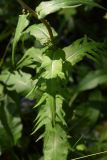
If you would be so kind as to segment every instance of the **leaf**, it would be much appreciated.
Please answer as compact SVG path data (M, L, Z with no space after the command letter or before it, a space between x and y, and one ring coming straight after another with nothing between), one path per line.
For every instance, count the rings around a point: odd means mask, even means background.
M28 18L27 20L28 15L20 15L19 17L18 24L17 25L15 34L12 47L12 60L13 66L15 62L14 63L14 59L15 49L17 44L22 34L23 30L27 27L29 23Z
M17 68L21 68L25 66L29 66L29 65L33 64L37 65L34 63L42 63L42 54L44 50L45 49L41 49L32 47L26 51L24 55L18 63L17 66Z
M49 106L49 104L46 98L47 98L48 96L47 94L47 97L46 96L45 92L42 97L38 103L37 106L39 106L38 110L38 114L35 120L36 123L34 129L33 133L34 133L43 126L50 123L51 121L52 123L52 117L51 106ZM45 104L42 105L42 104L45 100Z
M88 39L85 37L77 40L72 44L68 46L63 49L65 53L66 57L66 61L69 62L70 62L71 65L74 65L80 61L85 57L83 56L87 56L88 57L90 55L89 59L90 58L95 60L94 56L96 56L96 50L99 50L98 45L98 44L91 40L89 42Z
M42 24L35 24L31 26L28 28L27 29L25 32L26 33L31 33L29 34L33 36L43 45L50 42L50 36L47 29L45 25L41 23ZM57 34L53 28L51 27L53 34L54 38L55 36L56 38Z
M79 92L95 88L96 87L99 85L103 84L107 84L107 71L103 70L95 70L97 71L93 71L87 74L81 81L78 86L76 90Z
M44 154L44 160L66 160L67 158L68 151L69 147L67 137L67 135L63 128L58 124L56 124L54 128L48 126L50 125L47 124L45 133L44 138L44 150L43 148Z
M11 98L6 95L5 96L3 100L2 102L1 100L0 107L0 147L2 150L3 151L7 149L9 149L13 146L16 145L21 137L22 133L22 129L21 118L19 116L16 104Z
M56 95L55 99L56 101L56 120L57 122L61 122L62 124L66 126L66 123L64 119L65 114L62 108L64 99L61 95Z
M0 81L4 83L7 87L9 90L16 90L17 93L23 93L24 95L28 94L28 93L33 87L35 82L31 79L31 75L27 73L25 73L21 71L17 72L19 71L14 71L14 73L11 73L8 71L4 72L3 71L1 75L0 76Z
M37 8L36 9L37 15L38 13L38 18L41 19L50 14L51 13L53 13L61 9L70 7L74 8L79 6L83 4L83 5L87 5L89 6L102 8L104 9L103 7L96 3L90 0L50 0L52 1L41 2Z
M64 73L62 72L63 68L62 65L65 57L64 52L60 49L56 49L58 50L46 50L48 51L44 53L46 54L44 54L42 60L43 58L43 61L41 65L41 69L44 69L44 73L43 71L42 76L44 79L50 79L58 77L63 78L64 78Z
M34 107L34 108L39 106L45 101L46 101L47 94L45 93L44 93L38 102Z
M105 70L95 70L97 71L92 71L87 74L79 83L74 89L73 94L71 97L69 104L71 106L74 101L81 92L84 91L88 90L93 89L99 85L106 84L107 84L107 71Z

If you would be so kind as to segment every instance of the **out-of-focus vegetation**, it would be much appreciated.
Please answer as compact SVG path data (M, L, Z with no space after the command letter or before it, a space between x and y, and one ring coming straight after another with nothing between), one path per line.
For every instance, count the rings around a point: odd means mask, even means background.
M56 46L62 48L68 56L71 54L71 58L67 64L70 69L70 74L66 75L68 80L66 83L61 85L64 90L59 87L56 92L60 93L59 90L63 92L61 95L67 97L63 104L64 115L67 126L68 127L64 128L67 133L67 137L69 142L69 148L68 160L90 154L105 151L107 150L107 14L106 10L98 8L94 8L91 6L81 6L77 8L67 8L51 14L46 17L50 24L56 31L54 34L58 33L58 37L56 39ZM35 57L39 59L34 53L41 54L40 50L36 50L35 48L41 49L43 53L47 48L47 44L50 46L46 37L41 36L41 32L37 37L38 32L29 27L29 25L25 18L26 23L22 25L22 35L19 37L17 47L15 50L15 65L17 62L16 68L13 68L12 63L12 45L15 44L14 39L15 32L18 20L18 15L22 14L26 16L28 11L23 11L23 10L17 1L11 0L0 0L0 73L1 71L0 78L0 160L43 160L43 140L36 141L40 135L44 132L44 128L41 129L33 134L31 134L35 129L35 124L34 120L38 113L39 109L33 109L33 108L42 94L46 87L42 78L39 82L40 91L36 90L34 86L38 85L38 82L35 77L39 75L41 69L37 59L35 63ZM107 160L107 154L103 154L87 158L90 160ZM38 6L41 1L34 1L26 0L26 2L34 11L37 5ZM30 26L40 22L30 15L29 17L30 21ZM102 6L107 8L106 0L95 0ZM45 118L41 116L42 113L47 112L42 109L39 113L40 113L41 118L39 122ZM59 127L55 133L59 132L65 136L65 132L60 132L61 128ZM46 117L44 123L48 123ZM55 82L50 85L57 85ZM53 140L52 137L48 140ZM65 84L67 88L64 88ZM73 53L75 53L74 58ZM30 35L27 33L30 32ZM38 70L35 68L38 67Z

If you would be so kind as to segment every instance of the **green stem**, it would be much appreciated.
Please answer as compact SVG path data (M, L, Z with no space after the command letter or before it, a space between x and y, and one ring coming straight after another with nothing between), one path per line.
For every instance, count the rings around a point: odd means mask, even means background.
M7 45L4 53L3 56L0 61L0 68L2 66L5 58L7 54L9 46L11 42L11 39L10 39Z
M103 152L96 153L84 156L72 159L73 160L78 160L83 159L94 156L98 155L105 154L107 153L107 151L103 151Z

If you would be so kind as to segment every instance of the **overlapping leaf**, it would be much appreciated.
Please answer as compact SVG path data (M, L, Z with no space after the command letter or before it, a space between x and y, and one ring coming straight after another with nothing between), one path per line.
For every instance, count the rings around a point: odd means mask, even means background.
M17 66L17 68L21 68L25 66L29 66L33 64L36 66L37 63L42 63L42 54L44 50L45 49L41 49L32 47L26 51L24 55L18 63Z
M35 24L31 26L28 28L27 29L25 32L26 33L30 33L30 35L34 36L42 45L50 42L50 36L46 27L44 24L40 23L41 24ZM54 38L55 36L56 38L57 34L53 28L51 27L53 34Z
M58 49L56 50L48 50L43 56L43 61L41 67L41 69L44 69L44 71L42 75L43 78L48 79L56 78L57 76L61 78L64 78L63 68L62 64L63 66L63 62L65 58L64 52L62 50Z
M71 7L75 7L79 6L83 4L84 5L88 5L93 7L97 7L104 8L102 7L98 4L90 0L50 0L52 1L41 2L40 4L36 9L38 16L39 19L41 19L48 15L48 14L53 13L61 9Z

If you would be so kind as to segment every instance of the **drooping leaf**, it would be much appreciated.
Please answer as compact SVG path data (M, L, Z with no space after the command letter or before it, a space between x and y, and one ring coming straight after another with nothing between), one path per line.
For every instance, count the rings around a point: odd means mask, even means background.
M11 73L8 71L4 72L0 75L0 81L4 83L7 87L9 90L16 90L17 93L23 93L24 95L28 94L30 90L34 87L34 81L32 79L30 74L22 72L23 71L16 71L13 73Z
M15 49L17 44L22 34L23 30L27 27L29 23L28 18L27 20L28 15L20 15L19 17L18 24L17 25L15 34L12 47L12 60L13 66L15 62L14 63L14 59Z
M44 24L40 23L41 24L35 24L31 26L28 28L27 29L25 32L26 33L31 33L29 34L33 36L43 45L50 42L50 36L46 27ZM55 36L56 38L57 34L53 28L51 27L53 34L54 38Z
M97 7L104 8L102 7L98 4L90 0L50 0L52 1L41 2L40 4L36 9L38 16L39 19L41 19L48 15L48 14L53 13L61 9L70 7L74 8L79 6L83 4L84 5L86 5L94 7Z
M67 158L69 146L67 138L67 134L62 127L58 124L55 125L55 127L50 127L47 123L46 130L44 137L44 149L43 147L44 155L44 160L66 160Z

